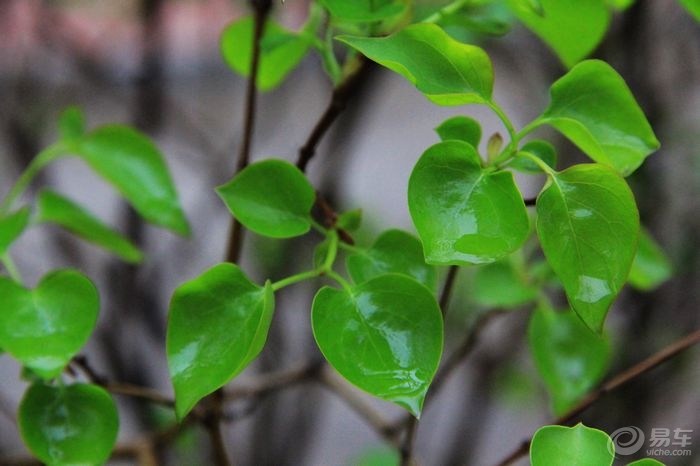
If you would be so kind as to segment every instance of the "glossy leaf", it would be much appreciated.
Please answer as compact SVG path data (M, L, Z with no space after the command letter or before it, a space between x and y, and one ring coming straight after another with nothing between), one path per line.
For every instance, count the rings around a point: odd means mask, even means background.
M607 3L613 8L617 10L624 10L628 8L633 4L634 4L636 0L607 0ZM690 0L691 2L695 0ZM683 0L681 0L682 3Z
M697 0L679 0L679 2L696 20L700 22L700 2Z
M567 67L571 67L591 53L603 39L611 19L611 14L605 0L539 0L540 8L539 12L533 9L531 0L508 0L509 5L515 14L524 24L550 47Z
M477 149L481 139L482 132L479 122L472 118L464 116L456 116L444 121L435 130L442 141L451 140L460 140L468 143Z
M477 269L474 278L473 297L476 302L486 307L515 308L532 301L537 297L538 289L527 282L524 276L518 273L507 259L490 264L486 264Z
M512 14L503 1L499 0L497 1L475 2L469 2L462 8L452 13L443 13L438 20L438 24L443 27L454 37L459 39L477 35L470 40L478 40L480 35L502 36L510 31L513 18Z
M550 90L551 101L547 109L539 119L539 123L551 125L563 134L594 160L611 166L624 176L630 175L646 158L660 146L645 116L622 77L606 63L598 60L588 60L579 64L552 85Z
M12 243L24 232L29 222L30 212L29 208L24 207L0 219L0 255L4 254Z
M633 195L625 181L609 168L597 164L575 165L553 176L537 199L537 230L545 256L564 286L569 302L576 313L594 331L600 333L610 306L626 281L637 247L639 232L639 218Z
M77 154L86 161L91 168L115 187L131 204L138 213L149 222L169 229L183 235L189 235L189 227L179 203L174 185L162 155L150 139L143 134L129 127L117 125L107 125L99 128L87 134L72 146Z
M61 139L68 140L74 140L79 138L85 134L85 115L79 107L71 106L64 110L59 117L58 125Z
M558 416L562 415L593 389L603 377L610 363L611 350L608 338L594 335L572 311L556 312L550 309L538 308L533 314L530 320L528 332L529 347L536 367L550 394L553 403L554 413Z
M609 436L605 432L579 424L573 427L555 426L545 426L539 429L533 437L530 452L531 466L608 466L612 465L614 458L613 446Z
M415 416L419 416L428 387L437 369L441 356L443 340L442 315L433 295L428 289L414 280L402 275L390 274L374 278L348 290L340 290L324 286L317 294L312 305L312 328L315 339L328 362L345 378L358 387L378 397L395 403L405 408Z
M440 143L429 148L422 156L414 168L409 181L408 196L410 213L423 244L426 261L431 264L441 265L456 264L479 264L493 262L513 252L523 244L529 232L529 222L522 197L515 184L511 173L502 171L490 171L482 169L479 157L473 146L461 141L452 140Z
M117 255L126 261L134 263L140 262L143 258L141 251L126 238L94 216L89 212L69 199L52 191L44 190L38 196L37 204L38 210L37 221L54 223L70 231L78 236L107 250Z
M553 169L556 169L557 156L554 146L549 142L542 140L533 140L525 144L518 152L515 157L509 165L509 167L525 173L542 173L542 169L530 159L522 154L526 153L532 155L540 159Z
M261 52L256 86L262 91L267 91L276 87L296 68L307 53L312 43L313 38L305 34L298 34L288 30L271 20L267 20L260 46ZM252 16L247 16L232 23L225 28L221 38L221 49L224 60L233 71L244 76L249 76L252 56L254 29Z
M355 0L350 2L346 0L320 0L320 2L330 13L332 17L343 21L363 23L379 21L387 19L402 13L406 6L405 3L397 2L393 0Z
M672 274L672 268L669 260L661 248L646 230L642 229L638 248L628 279L629 283L636 288L641 290L648 291L657 287L670 278Z
M18 419L20 432L25 443L36 457L45 463L53 466L84 465L96 465L105 463L109 457L116 441L119 424L116 406L110 395L100 386L85 384L78 384L67 386L50 386L39 383L29 387L19 407Z
M248 166L226 184L217 188L217 192L234 216L247 228L262 235L278 238L294 237L305 233L311 228L311 219L310 212L315 200L315 191L302 172L292 164L282 160L268 159Z
M42 377L51 378L60 374L65 366L87 341L95 325L99 310L99 297L96 288L88 278L75 270L61 270L50 273L43 278L34 290L29 290L6 278L0 278L0 346L10 354Z
M409 26L389 37L379 38L341 36L337 39L356 49L362 54L408 79L420 91L429 99L439 105L458 105L472 103L484 103L491 100L494 78L492 65L488 56L481 48L461 43L453 39L439 27L433 24L422 23Z
M437 286L437 273L435 268L425 263L421 242L416 238L408 233L400 230L389 230L382 233L370 248L359 254L353 254L347 257L346 264L349 275L356 283L361 283L373 278L389 273L399 273L413 278L434 291Z
M250 281L236 265L225 263L213 267L197 278L183 284L176 289L170 304L166 346L169 369L175 392L177 417L181 420L200 399L221 387L238 374L259 354L265 343L274 308L274 296L269 281L263 288Z

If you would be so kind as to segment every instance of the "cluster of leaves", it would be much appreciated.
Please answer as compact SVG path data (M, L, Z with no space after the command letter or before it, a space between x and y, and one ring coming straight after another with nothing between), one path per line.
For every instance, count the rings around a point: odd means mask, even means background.
M168 364L176 397L176 415L182 420L203 397L217 390L245 369L263 349L275 308L275 293L289 285L324 276L336 285L319 288L311 305L311 325L317 345L332 367L352 384L382 399L396 403L418 417L441 358L444 334L442 313L436 297L440 266L477 266L475 297L486 305L509 308L534 305L528 336L534 362L551 395L555 413L565 413L605 376L612 353L603 327L610 307L626 282L641 289L653 289L671 273L662 251L641 228L633 194L625 181L660 144L622 77L604 61L583 60L603 38L613 11L628 6L631 1L517 0L456 0L438 7L401 0L319 0L312 4L307 23L296 33L268 20L262 40L257 87L266 91L279 85L311 49L318 51L333 84L339 86L355 72L361 55L403 76L437 106L478 104L489 107L505 126L508 142L497 135L482 144L480 123L466 115L451 118L435 128L441 141L425 150L413 169L406 198L418 236L399 230L385 230L369 248L348 244L341 233L356 229L360 222L359 210L345 212L328 225L312 218L316 191L298 168L284 160L270 159L251 164L216 191L234 216L250 231L273 238L291 238L316 230L321 237L309 269L275 282L253 283L236 264L220 263L175 290L170 304L167 337ZM63 382L62 371L89 338L99 313L99 295L90 280L75 269L49 272L33 290L24 286L7 250L29 226L52 222L132 263L144 258L132 243L75 202L53 191L40 191L33 208L14 206L37 172L56 158L75 154L117 189L146 220L186 236L189 230L161 154L145 136L125 126L110 125L86 132L81 112L70 108L60 117L60 140L39 154L0 205L0 257L10 277L0 277L0 347L24 366L32 383L20 406L20 428L27 445L41 460L51 464L98 463L108 458L119 424L111 396L96 385ZM549 105L532 121L518 130L493 97L494 70L486 51L454 38L470 33L504 33L515 17L545 41L570 70L551 85ZM571 453L591 455L587 464L608 464L613 460L606 434L581 426L570 428L547 426L532 439L532 464L574 464ZM247 17L233 23L222 33L222 56L234 71L248 76L253 51L253 18ZM552 143L529 136L543 125L555 128L593 161L560 169ZM547 178L532 211L528 209L512 171ZM562 290L570 307L556 311L548 298ZM335 270L340 254L345 254L344 274Z
M184 235L189 234L189 227L179 203L173 183L161 154L149 138L131 128L119 125L107 125L86 132L83 115L78 108L70 108L61 115L59 122L60 138L37 156L0 204L0 258L11 276L0 276L0 347L23 365L25 378L31 382L22 400L18 414L20 431L26 444L37 457L48 464L100 464L108 458L116 440L119 422L116 407L110 394L98 385L77 382L68 384L63 377L64 369L87 342L97 322L100 306L99 294L94 284L78 270L68 269L49 271L33 289L27 287L9 255L9 249L29 228L49 223L59 226L131 263L143 261L143 253L125 237L79 204L63 195L48 189L40 190L32 206L14 207L38 172L52 161L69 156L77 156L118 191L145 220Z

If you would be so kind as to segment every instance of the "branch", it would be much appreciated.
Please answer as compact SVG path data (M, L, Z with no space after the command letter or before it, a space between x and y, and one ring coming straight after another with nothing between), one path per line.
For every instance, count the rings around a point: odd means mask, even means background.
M333 91L329 104L313 129L304 145L300 148L296 165L304 173L308 164L315 154L318 145L323 137L327 132L338 117L346 108L349 101L354 92L362 81L369 67L369 61L363 56L359 54L357 68L350 74Z
M576 418L605 395L635 379L648 372L694 345L700 342L700 328L685 337L671 344L639 363L620 373L589 394L574 407L552 423L556 425L569 425ZM520 446L499 463L498 466L506 466L511 464L528 453L532 440L532 436L522 442Z
M369 424L382 437L389 442L398 447L398 444L396 436L390 425L374 408L370 406L353 391L344 381L340 379L325 365L319 373L318 381L340 398Z
M318 374L322 366L322 361L314 361L314 362L303 364L293 368L269 373L258 376L254 381L242 386L230 388L224 392L224 397L226 401L230 401L260 396L310 380Z
M240 172L249 164L252 141L254 130L257 94L256 87L261 51L261 40L263 35L265 22L272 6L271 0L248 0L254 12L254 28L253 47L249 77L247 82L245 114L243 137L240 147L234 175ZM239 221L234 217L226 257L228 262L234 263L238 262L242 246L243 230Z

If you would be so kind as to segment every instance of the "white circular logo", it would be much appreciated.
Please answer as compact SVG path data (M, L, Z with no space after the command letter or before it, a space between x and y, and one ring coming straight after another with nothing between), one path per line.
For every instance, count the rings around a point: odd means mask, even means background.
M609 446L610 453L627 456L636 453L643 445L645 440L645 436L643 432L640 428L633 426L619 428L611 434L611 443Z

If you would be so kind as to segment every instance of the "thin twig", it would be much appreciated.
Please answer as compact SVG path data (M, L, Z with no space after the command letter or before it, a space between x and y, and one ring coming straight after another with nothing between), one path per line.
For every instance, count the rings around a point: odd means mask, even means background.
M650 371L656 367L679 354L694 345L700 342L700 328L685 337L671 344L637 364L620 373L590 393L573 408L552 423L556 425L569 425L581 414L605 395ZM498 464L498 466L506 466L511 464L528 453L532 440L532 436L522 442L516 449Z
M326 366L319 372L318 381L336 395L342 400L359 415L382 437L398 448L397 436L390 432L390 424L374 408L370 406L362 399L357 394L345 381L340 379Z
M257 376L254 381L244 385L227 389L224 393L225 400L229 401L260 396L270 392L290 387L293 385L307 381L314 377L322 366L321 361L316 361L291 368Z
M399 450L400 458L400 466L410 466L413 462L413 451L418 425L418 419L410 415L408 422L405 425L405 435L403 443Z
M355 70L350 74L333 91L330 102L317 122L304 145L300 148L296 165L304 173L309 162L316 153L316 149L321 140L335 121L346 108L350 99L355 91L362 81L369 67L369 62L363 55L357 55L358 64Z
M249 77L247 82L245 112L244 127L243 134L234 175L240 172L249 164L252 142L254 133L257 93L256 87L261 51L261 41L264 30L264 26L272 5L271 0L249 0L254 13L254 28L253 47ZM226 256L228 262L237 263L240 257L244 231L239 221L234 217L230 234Z
M441 293L439 304L441 310L444 318L446 314L454 285L455 280L459 270L459 266L453 265L449 267L447 275L443 289Z

